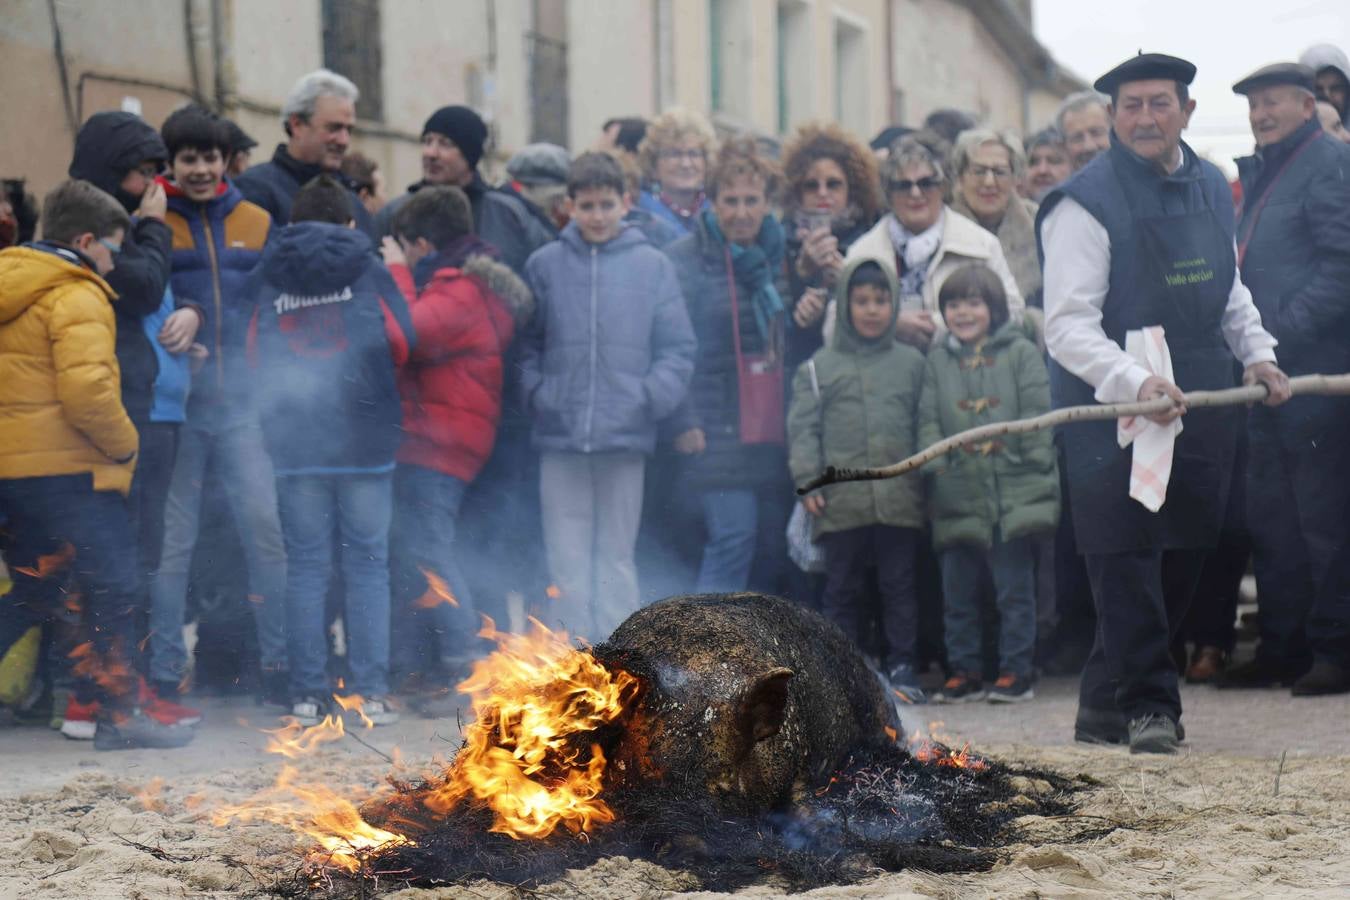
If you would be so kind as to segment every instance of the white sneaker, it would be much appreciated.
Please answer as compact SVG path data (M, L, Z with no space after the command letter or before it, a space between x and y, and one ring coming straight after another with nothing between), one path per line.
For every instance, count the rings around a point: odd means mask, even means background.
M363 708L364 714L374 726L382 726L396 724L400 718L399 714L382 698L372 698L365 701Z
M293 703L291 709L291 715L299 724L305 727L312 727L320 724L326 712L325 705L322 701L312 697L306 697Z

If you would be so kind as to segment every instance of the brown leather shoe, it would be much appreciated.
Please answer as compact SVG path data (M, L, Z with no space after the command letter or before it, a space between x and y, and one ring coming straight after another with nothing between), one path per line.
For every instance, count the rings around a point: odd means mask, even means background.
M1198 648L1185 674L1185 682L1193 684L1210 683L1226 666L1226 655L1220 648L1209 646L1203 646Z

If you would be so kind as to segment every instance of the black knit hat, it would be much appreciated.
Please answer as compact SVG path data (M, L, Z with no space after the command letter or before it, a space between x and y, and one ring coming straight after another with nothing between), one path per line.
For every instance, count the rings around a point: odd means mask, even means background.
M423 129L423 134L434 133L442 135L450 139L458 148L471 168L475 168L483 155L484 147L488 134L488 129L482 118L470 108L456 105L443 107L435 111L427 120Z

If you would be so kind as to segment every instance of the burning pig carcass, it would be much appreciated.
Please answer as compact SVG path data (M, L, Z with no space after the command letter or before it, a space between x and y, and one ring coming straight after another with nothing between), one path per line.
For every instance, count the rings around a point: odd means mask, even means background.
M676 596L644 608L627 619L594 654L607 667L637 675L642 688L616 749L616 762L638 777L708 794L730 811L745 813L783 806L824 782L849 754L896 743L901 731L894 703L853 645L830 622L794 603L764 594Z

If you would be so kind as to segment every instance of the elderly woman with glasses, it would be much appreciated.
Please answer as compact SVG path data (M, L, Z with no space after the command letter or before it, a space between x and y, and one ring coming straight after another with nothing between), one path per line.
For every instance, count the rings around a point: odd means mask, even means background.
M671 109L656 118L648 128L638 151L638 161L648 187L638 200L638 207L655 218L674 226L681 237L691 232L700 213L709 207L709 202L704 190L709 160L716 146L715 136L709 123L700 115L683 109Z
M792 370L822 345L821 325L826 304L849 247L881 218L884 208L876 162L869 148L837 125L812 123L801 127L783 149L785 184L782 221L787 240L786 258L790 313L786 366Z
M985 129L972 129L960 134L950 157L956 176L951 205L953 210L971 219L996 236L1021 295L1033 305L1037 305L1041 287L1041 277L1035 234L1036 203L1017 196L1015 189L1026 169L1026 160L1018 137Z
M926 351L935 338L946 333L936 298L947 277L964 263L979 262L991 268L1005 287L1011 320L1021 320L1025 304L996 237L942 201L947 180L942 163L927 147L909 137L893 145L883 170L883 184L891 211L849 247L846 262L859 258L882 260L899 271L901 285L900 310L896 327L896 337ZM833 300L825 315L825 341L832 340Z

